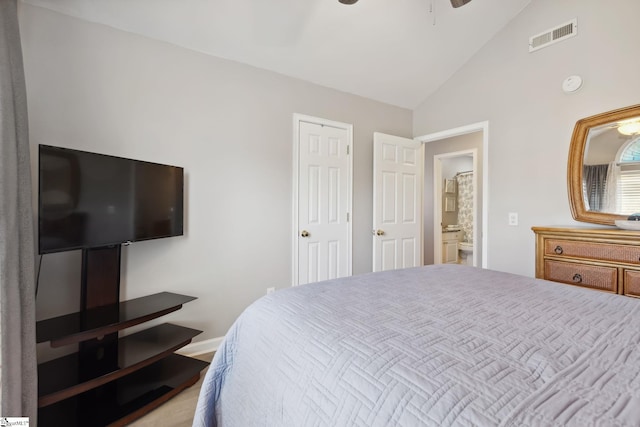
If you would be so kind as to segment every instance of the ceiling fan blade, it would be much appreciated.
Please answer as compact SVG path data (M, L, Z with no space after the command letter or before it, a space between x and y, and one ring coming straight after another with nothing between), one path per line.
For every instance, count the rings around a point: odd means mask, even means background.
M462 6L470 2L472 0L451 0L451 3L454 8L457 8ZM349 5L355 3L359 0L338 0L340 3Z
M462 6L470 2L472 0L451 0L451 3L454 8L457 8ZM349 5L355 3L359 0L338 0L340 3Z
M462 6L470 2L472 0L451 0L451 3L454 8L457 8Z

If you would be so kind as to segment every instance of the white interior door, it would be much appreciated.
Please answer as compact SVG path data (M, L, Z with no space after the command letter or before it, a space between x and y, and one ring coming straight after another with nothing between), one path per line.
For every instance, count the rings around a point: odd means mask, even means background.
M350 223L351 197L351 128L339 124L335 126L327 125L327 120L320 123L304 120L298 120L298 186L297 209L297 272L294 271L294 284L302 284L351 275L351 227Z
M423 145L418 141L380 133L374 133L374 188L373 197L374 201L373 218L373 271L379 271L412 267L422 265L422 207L423 166L424 162Z

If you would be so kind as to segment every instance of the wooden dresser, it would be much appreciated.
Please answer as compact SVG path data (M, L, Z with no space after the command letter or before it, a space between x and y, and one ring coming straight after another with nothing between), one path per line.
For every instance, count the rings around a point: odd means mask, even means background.
M612 228L593 228L531 227L536 236L536 277L563 283L640 298L640 232L623 230Z

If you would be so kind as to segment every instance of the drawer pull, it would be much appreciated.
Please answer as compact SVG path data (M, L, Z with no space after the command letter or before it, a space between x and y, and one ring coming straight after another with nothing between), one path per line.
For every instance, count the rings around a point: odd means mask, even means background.
M576 273L573 277L573 281L576 283L581 283L582 281L582 276L580 274Z
M554 250L555 253L559 255L560 255L564 252L563 251L562 247L558 245Z

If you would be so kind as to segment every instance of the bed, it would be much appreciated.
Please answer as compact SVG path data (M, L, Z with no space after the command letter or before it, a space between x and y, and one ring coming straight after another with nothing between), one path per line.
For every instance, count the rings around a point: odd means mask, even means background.
M506 273L460 265L437 265L361 275L281 290L262 298L248 307L229 330L204 379L193 423L193 427L315 426L640 426L640 300Z

